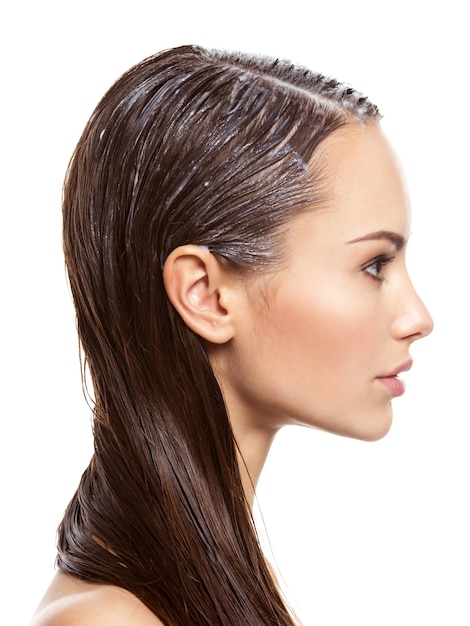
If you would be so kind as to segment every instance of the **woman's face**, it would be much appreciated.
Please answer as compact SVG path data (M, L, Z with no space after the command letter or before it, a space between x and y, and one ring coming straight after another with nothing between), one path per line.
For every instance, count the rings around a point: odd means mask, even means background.
M230 415L246 428L276 429L285 424L302 424L365 440L376 440L388 432L392 417L391 400L405 391L396 374L411 367L410 344L432 332L432 320L410 281L405 263L405 250L410 231L409 203L401 173L395 157L379 126L374 124L363 127L351 125L326 140L321 151L327 168L328 196L321 207L295 218L287 230L286 259L281 270L247 281L237 316L235 337L225 348L225 358L217 363L216 370L224 392Z

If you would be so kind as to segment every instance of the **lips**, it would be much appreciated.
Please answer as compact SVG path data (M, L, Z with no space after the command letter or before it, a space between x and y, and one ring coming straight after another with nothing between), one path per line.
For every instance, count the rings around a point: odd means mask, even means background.
M405 391L405 385L404 381L398 378L398 374L407 371L411 368L412 364L412 360L410 359L403 364L386 374L377 378L387 389L391 393L393 397L397 397L403 395Z

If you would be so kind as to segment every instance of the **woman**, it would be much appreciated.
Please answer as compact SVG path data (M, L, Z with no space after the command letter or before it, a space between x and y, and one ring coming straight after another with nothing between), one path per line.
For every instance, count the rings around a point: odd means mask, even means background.
M59 571L35 617L34 625L86 624L141 625L294 625L259 545L250 512L256 483L275 433L285 424L300 424L366 440L377 440L391 425L391 399L405 391L398 374L411 366L409 346L432 330L432 321L409 280L404 259L410 224L408 202L397 161L380 128L378 109L354 89L285 62L188 46L162 52L131 69L105 94L83 133L69 167L64 188L64 248L82 348L93 383L95 452L59 527Z

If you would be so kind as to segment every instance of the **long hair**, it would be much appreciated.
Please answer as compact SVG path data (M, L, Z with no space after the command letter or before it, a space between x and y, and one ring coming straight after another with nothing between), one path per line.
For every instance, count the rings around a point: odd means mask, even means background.
M119 585L136 595L167 625L292 625L294 621L280 595L261 550L242 486L234 438L222 395L201 339L186 326L166 297L162 274L164 260L175 247L186 244L204 245L237 272L261 271L279 258L283 226L299 212L312 209L321 192L312 167L315 150L326 137L349 121L363 122L380 117L377 109L369 100L346 85L294 65L271 59L186 46L159 53L130 69L107 92L90 118L71 160L64 185L63 232L65 258L77 316L79 338L93 385L94 454L58 529L58 568L83 580Z

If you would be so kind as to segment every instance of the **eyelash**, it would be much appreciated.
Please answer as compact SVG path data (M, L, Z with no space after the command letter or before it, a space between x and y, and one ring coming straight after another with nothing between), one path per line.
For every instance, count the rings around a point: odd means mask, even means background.
M370 261L360 269L363 271L374 280L383 283L387 281L383 275L384 268L396 258L392 256L379 255ZM370 270L375 267L375 274Z

